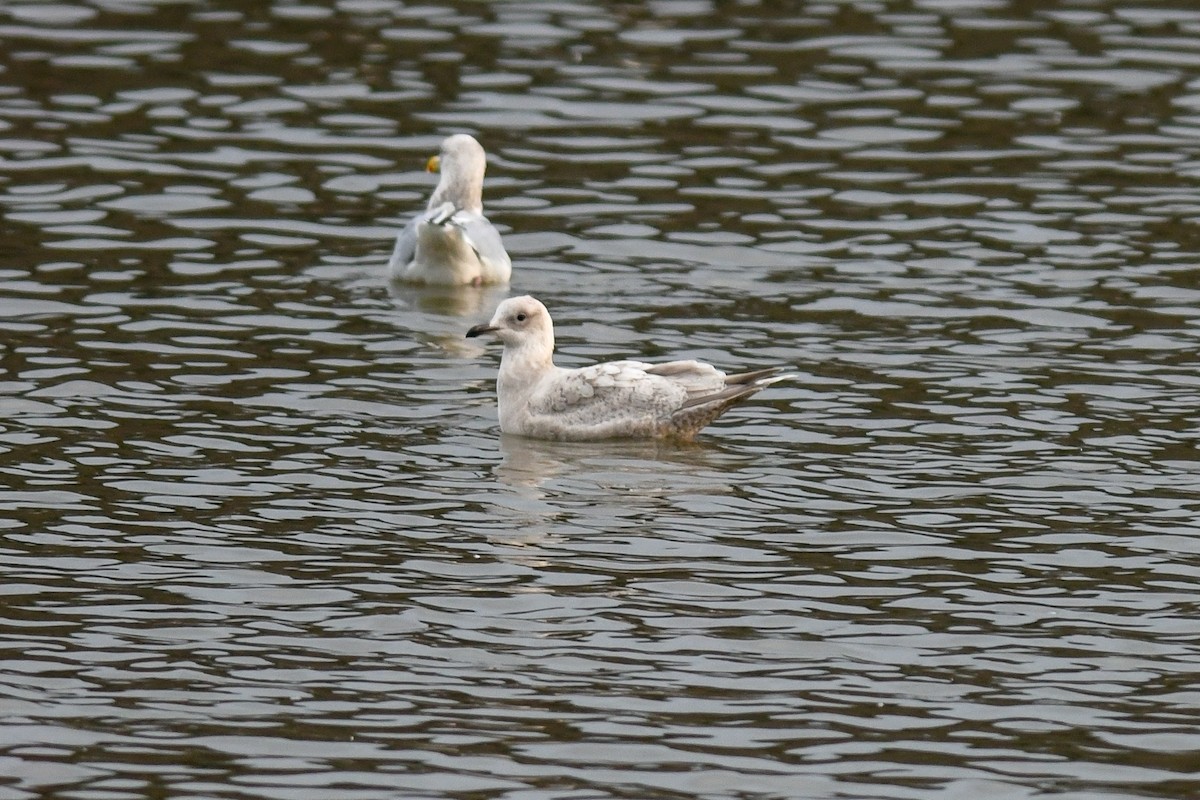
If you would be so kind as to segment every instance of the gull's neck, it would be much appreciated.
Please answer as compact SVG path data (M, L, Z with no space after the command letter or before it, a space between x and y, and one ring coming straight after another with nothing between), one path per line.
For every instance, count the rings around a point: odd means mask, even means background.
M528 401L544 378L557 369L553 363L553 334L547 340L528 340L514 344L506 344L502 354L497 383L497 394L502 430L514 431L519 429L519 418Z
M510 389L518 390L522 387L531 387L541 376L555 369L552 358L553 343L527 341L516 345L506 345L502 353L499 376L502 392L506 383L511 384Z
M439 183L429 201L428 209L433 210L449 200L457 209L482 215L482 170L477 177L464 171L442 171Z

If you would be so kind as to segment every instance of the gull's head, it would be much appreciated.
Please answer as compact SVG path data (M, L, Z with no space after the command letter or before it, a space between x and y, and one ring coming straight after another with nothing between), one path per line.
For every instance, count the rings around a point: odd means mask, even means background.
M434 173L440 172L444 174L469 176L477 172L481 179L486 167L486 155L484 149L474 137L466 134L455 134L445 139L438 154L430 157L426 164L426 171Z
M547 356L553 351L554 341L552 320L546 307L532 296L527 295L507 299L499 305L489 323L473 326L465 335L470 338L489 333L494 334L503 341L507 348L544 350Z

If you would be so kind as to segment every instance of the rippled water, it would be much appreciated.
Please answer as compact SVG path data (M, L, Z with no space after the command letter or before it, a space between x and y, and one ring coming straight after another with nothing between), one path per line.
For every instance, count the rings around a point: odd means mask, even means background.
M1200 794L1200 459L1200 78L1200 9L1110 2L645 3L97 2L0 6L0 594L0 798L236 798L1189 798ZM499 436L492 388L499 350L461 338L509 292L541 297L557 319L560 363L687 355L733 369L791 363L801 375L732 412L692 446L539 443ZM394 233L433 185L421 166L446 132L474 132L491 154L485 201L515 260L512 288L449 293L388 287L383 270Z

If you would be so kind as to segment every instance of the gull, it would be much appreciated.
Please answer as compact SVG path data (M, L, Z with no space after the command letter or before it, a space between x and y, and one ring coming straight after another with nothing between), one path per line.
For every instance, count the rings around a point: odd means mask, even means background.
M507 283L511 274L511 260L504 248L499 232L483 214L482 187L487 158L482 147L471 135L457 134L444 139L439 153L428 160L427 171L440 173L440 180L429 201L427 210L410 221L398 236L389 264L389 272L392 280L446 286Z
M781 375L782 367L728 375L708 364L688 359L657 364L623 360L570 369L555 366L552 359L554 344L553 322L544 304L529 295L507 299L499 305L490 322L469 328L467 338L494 333L504 344L497 383L500 431L540 439L579 441L619 438L692 440L698 431L734 405L773 383L792 375Z

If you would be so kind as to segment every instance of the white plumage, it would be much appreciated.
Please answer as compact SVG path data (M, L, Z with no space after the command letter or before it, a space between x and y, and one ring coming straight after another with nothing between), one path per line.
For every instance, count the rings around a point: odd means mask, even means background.
M389 271L393 280L436 285L475 285L508 282L511 274L511 260L504 247L499 232L483 214L482 187L486 164L486 155L481 145L470 135L458 134L444 140L439 155L429 159L428 169L440 172L441 177L425 212L413 218L399 234L389 264Z
M777 367L729 376L709 364L691 360L653 364L629 360L607 362L575 369L556 367L552 359L554 345L553 324L546 307L532 296L511 298L500 304L489 324L471 327L466 336L470 337L492 332L504 342L497 387L501 431L535 438L577 441L616 438L670 438L689 439L728 408L787 376Z

